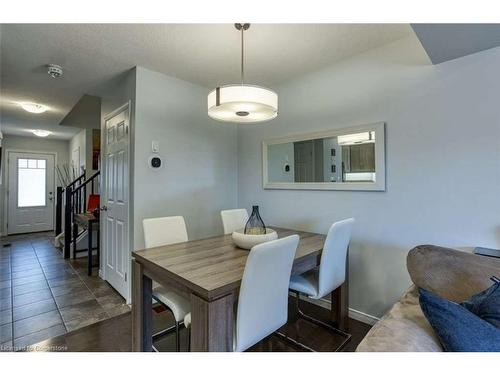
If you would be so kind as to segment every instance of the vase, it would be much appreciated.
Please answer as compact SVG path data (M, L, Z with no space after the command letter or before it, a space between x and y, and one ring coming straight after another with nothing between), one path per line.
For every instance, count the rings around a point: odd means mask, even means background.
M247 222L245 226L244 234L258 235L262 235L266 234L266 227L261 217L260 218L259 210L258 206L253 206L252 209L252 213Z

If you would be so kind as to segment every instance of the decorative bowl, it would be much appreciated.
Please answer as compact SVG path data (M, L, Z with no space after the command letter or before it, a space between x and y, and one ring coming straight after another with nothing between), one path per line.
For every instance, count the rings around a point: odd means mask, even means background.
M258 235L244 234L244 229L238 230L233 232L232 235L233 242L240 248L249 250L254 246L262 243L274 240L278 238L277 232L274 230L266 227L266 234Z

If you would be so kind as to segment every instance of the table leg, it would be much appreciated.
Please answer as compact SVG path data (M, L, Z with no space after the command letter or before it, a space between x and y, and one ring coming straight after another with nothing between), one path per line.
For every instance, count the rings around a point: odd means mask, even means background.
M143 266L134 260L132 260L132 350L135 351L152 352L152 280L143 273Z
M191 314L192 318L191 337L191 351L198 352L228 352L233 351L233 316L234 294L229 294L213 301L208 301L194 294L191 294Z
M88 276L91 276L92 274L92 262L93 264L92 255L92 249L93 245L92 240L93 240L92 235L92 223L89 223L88 232Z
M346 273L345 282L331 293L331 320L337 323L339 330L347 331L349 327L349 321L348 312L349 306L348 297L349 289L348 285L349 275L349 263L348 256L347 254L346 265Z

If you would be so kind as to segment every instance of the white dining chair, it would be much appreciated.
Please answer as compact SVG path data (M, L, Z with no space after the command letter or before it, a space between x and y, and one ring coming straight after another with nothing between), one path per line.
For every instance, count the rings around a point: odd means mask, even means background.
M233 350L240 352L249 348L276 331L287 322L288 314L288 289L292 266L299 241L299 235L294 235L257 245L251 249L247 259L240 288L235 323L235 328L233 340ZM191 316L189 313L184 320L189 326L191 322Z
M327 235L321 256L319 267L303 274L292 276L290 282L290 289L296 293L296 302L297 312L299 316L316 324L324 327L342 335L344 340L337 349L337 351L343 348L351 338L351 335L313 317L304 313L300 308L300 295L303 294L312 299L318 299L322 298L336 289L344 283L346 279L346 266L348 249L353 227L355 220L352 218L334 223L330 228ZM295 344L298 344L305 349L313 351L311 348L299 342L292 340Z
M183 216L174 216L170 217L148 218L143 220L143 224L145 243L146 248L150 248L168 245L187 241L188 239L185 222ZM157 338L171 332L175 328L176 340L176 350L180 352L180 343L179 330L184 318L190 312L190 301L188 297L161 285L153 280L152 296L154 301L159 303L172 313L175 321L175 326L163 330L154 334L152 338Z
M244 229L249 217L248 213L246 209L231 209L229 210L223 210L220 212L224 230L224 234L230 234L236 230Z

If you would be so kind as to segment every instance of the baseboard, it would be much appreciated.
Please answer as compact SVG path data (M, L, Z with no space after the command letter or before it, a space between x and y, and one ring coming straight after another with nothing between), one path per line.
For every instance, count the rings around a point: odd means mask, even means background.
M364 323L372 326L378 322L380 318L371 315L354 309L349 307L349 312L348 314L351 319L357 320ZM327 309L331 309L331 302L326 299L321 299L317 300L315 299L311 299L301 295L301 299L308 302ZM290 293L291 296L296 294Z
M349 317L353 319L357 320L372 326L376 324L380 319L380 318L371 315L354 309L353 308L349 308Z

